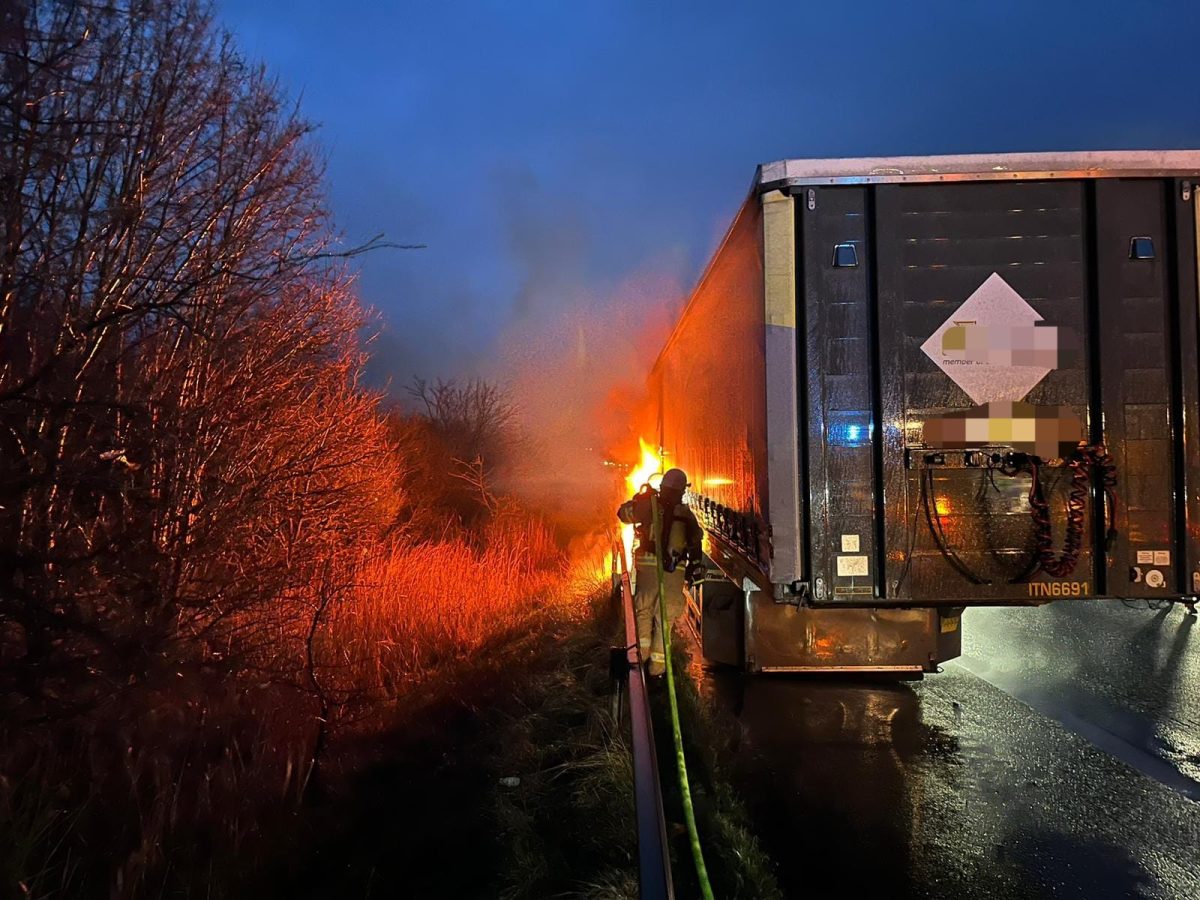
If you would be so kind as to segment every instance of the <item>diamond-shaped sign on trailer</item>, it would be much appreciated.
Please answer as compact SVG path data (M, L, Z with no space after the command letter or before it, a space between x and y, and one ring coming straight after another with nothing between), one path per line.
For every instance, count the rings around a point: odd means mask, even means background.
M978 406L993 401L1021 401L1057 364L1057 328L1036 325L1043 319L999 274L993 272L928 339L921 348Z

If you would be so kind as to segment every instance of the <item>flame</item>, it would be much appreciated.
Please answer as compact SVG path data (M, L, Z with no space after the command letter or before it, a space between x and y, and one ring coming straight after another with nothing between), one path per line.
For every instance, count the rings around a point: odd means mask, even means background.
M639 437L641 460L626 477L627 495L636 494L646 483L656 488L661 479L662 469L662 458L655 448ZM620 531L626 562L631 565L634 534L634 525L625 523Z
M648 483L655 488L654 475L662 475L662 461L658 452L644 440L639 438L641 461L630 473L625 480L630 494L638 492L644 485Z

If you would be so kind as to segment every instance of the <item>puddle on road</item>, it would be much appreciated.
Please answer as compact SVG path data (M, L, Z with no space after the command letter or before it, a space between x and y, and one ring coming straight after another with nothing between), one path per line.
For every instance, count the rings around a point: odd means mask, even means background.
M956 739L922 722L920 698L909 684L892 680L857 681L761 676L695 667L692 674L713 711L715 730L722 738L731 773L754 820L760 840L778 864L781 881L789 892L833 879L844 896L916 896L931 874L924 870L924 851L913 838L925 803L922 795L930 768L939 768L950 782L961 765Z
M1093 900L1130 896L1171 897L1189 895L1193 876L1176 853L1193 851L1194 843L1177 835L1178 825L1191 821L1186 809L1151 815L1143 788L1084 755L1038 715L962 670L932 677L925 683L755 675L692 664L688 668L711 712L720 757L749 814L761 844L774 861L786 894L903 898L1019 898L1055 896Z

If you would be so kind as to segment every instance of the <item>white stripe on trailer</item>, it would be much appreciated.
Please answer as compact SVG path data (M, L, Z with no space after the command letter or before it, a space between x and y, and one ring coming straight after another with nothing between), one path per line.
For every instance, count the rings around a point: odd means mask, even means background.
M788 585L803 578L800 523L800 469L798 435L798 370L796 340L796 281L795 216L793 200L789 195L776 191L762 195L765 305L765 332L766 439L768 484L768 519L771 524L770 580L776 585Z

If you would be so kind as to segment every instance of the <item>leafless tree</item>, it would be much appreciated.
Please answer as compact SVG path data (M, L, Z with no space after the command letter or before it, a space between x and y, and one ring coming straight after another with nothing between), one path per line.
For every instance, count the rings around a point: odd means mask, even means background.
M479 379L472 379L461 382L454 379L430 382L417 377L408 388L408 393L419 402L427 418L450 445L456 459L469 463L479 460L486 471L502 463L503 452L511 443L512 431L516 416L516 408L506 392L495 384Z
M439 380L431 382L417 378L406 389L416 402L418 413L408 415L394 410L390 418L390 430L408 466L404 479L414 503L402 510L401 520L412 536L418 538L445 535L448 522L471 530L495 513L498 484L513 458L521 452L515 405L501 387L482 380Z
M364 540L393 515L397 500L385 431L372 396L356 384L363 360L356 338L364 319L338 260L347 255L330 234L307 124L282 102L273 81L239 57L196 0L28 0L0 37L0 676L31 712L95 699L190 667L243 668L304 664L305 623L324 600L311 587L350 567Z

